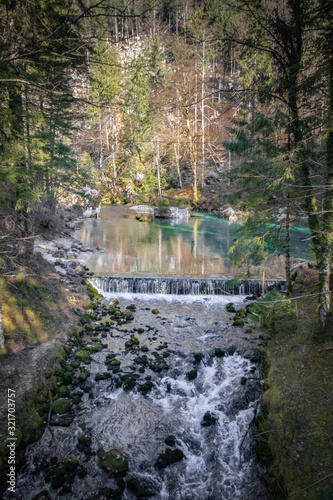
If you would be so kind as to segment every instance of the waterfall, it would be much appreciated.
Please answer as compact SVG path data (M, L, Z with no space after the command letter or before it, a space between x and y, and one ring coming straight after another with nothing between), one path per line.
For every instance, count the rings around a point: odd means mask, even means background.
M254 279L233 280L221 279L172 278L154 277L118 277L103 276L90 278L91 283L98 289L104 292L115 293L129 293L179 295L256 295L258 296L262 294L262 281ZM274 290L282 292L286 292L286 282L283 280L265 280L265 292Z

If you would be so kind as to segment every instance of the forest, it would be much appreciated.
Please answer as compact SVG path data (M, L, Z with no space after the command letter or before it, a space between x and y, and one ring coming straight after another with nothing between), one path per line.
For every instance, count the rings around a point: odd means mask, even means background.
M245 239L254 238L253 251L258 251L271 236L266 228L269 222L277 223L277 244L286 255L286 276L290 290L289 227L297 221L306 221L311 231L311 246L321 271L321 316L324 324L331 313L330 287L332 234L332 70L332 6L330 1L205 1L121 2L105 0L98 2L3 2L1 8L0 90L1 94L1 212L3 269L13 264L16 255L30 252L34 234L47 224L56 204L87 184L98 186L105 202L126 202L131 191L138 203L161 200L167 195L179 197L178 203L200 209L217 209L227 203L252 214L245 228ZM213 182L217 190L208 187Z
M311 299L297 309L296 302L277 300L272 312L259 307L263 331L271 335L279 323L300 346L308 327L316 338L329 343L332 337L333 243L333 0L1 0L0 9L0 281L30 268L36 237L55 230L59 221L58 207L74 204L87 187L97 190L99 203L188 207L196 211L210 211L222 214L229 208L244 214L246 219L231 248L235 264L261 261L271 247L284 256L287 297L308 292ZM317 274L310 292L303 283L295 281L291 263L290 232L299 225L305 225ZM279 361L273 359L270 380L278 393L266 397L274 416L261 426L262 435L270 431L265 425L280 429L278 402L283 399L282 378L274 380L274 370L287 372L296 359L281 360L290 351L275 340ZM285 493L293 489L287 454L279 472L273 471L272 478L284 476L275 498L303 498L305 490L295 489L294 497ZM313 359L316 384L331 383L330 375L322 378L318 359ZM304 392L298 390L285 402L289 409L298 397L305 415ZM283 453L290 443L285 435L273 445ZM331 347L324 352L326 366L331 368ZM291 315L304 318L301 328L294 325ZM267 464L278 459L265 449ZM316 436L325 441L325 432L321 427ZM331 499L325 490L322 496L308 496L314 498ZM291 438L296 440L300 416ZM318 476L311 476L309 483L317 484ZM324 474L332 476L327 462Z
M255 227L263 226L258 240L264 241L268 220L279 220L284 229L278 243L286 253L286 275L290 289L290 273L288 235L291 221L306 220L311 232L311 244L321 271L321 312L324 323L330 312L330 286L332 207L332 47L331 2L310 1L262 2L253 1L151 2L110 2L105 0L83 6L78 2L3 2L1 17L1 159L3 255L10 259L7 239L17 232L24 244L19 253L29 251L37 224L47 224L47 212L61 199L88 183L99 184L104 201L121 202L134 190L137 202L161 199L168 190L182 189L180 196L197 208L204 207L208 195L215 209L229 201L238 208L251 211ZM218 195L206 188L213 176L220 181Z

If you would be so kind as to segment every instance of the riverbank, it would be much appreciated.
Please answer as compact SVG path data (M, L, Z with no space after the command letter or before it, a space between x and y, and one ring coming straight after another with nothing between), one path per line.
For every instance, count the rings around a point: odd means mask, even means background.
M298 500L304 498L311 500L328 500L332 499L333 483L332 465L333 461L333 351L332 330L324 332L319 323L317 314L318 300L316 293L318 281L318 271L304 267L298 269L290 301L267 303L261 318L262 335L267 340L267 377L268 389L263 396L263 406L265 417L259 426L257 451L268 467L267 478L272 488L274 499Z

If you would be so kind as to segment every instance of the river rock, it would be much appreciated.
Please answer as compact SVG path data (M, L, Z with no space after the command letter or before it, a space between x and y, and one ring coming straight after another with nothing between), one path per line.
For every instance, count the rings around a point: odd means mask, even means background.
M190 214L188 208L181 209L176 207L159 207L154 210L154 213L155 217L169 218L178 219L185 219L189 218Z
M233 303L228 303L226 306L226 308L227 312L234 313L236 313L236 310Z
M146 476L142 475L136 474L130 476L127 481L127 488L132 491L136 498L140 499L143 498L153 497L158 493L159 487L158 483L151 477Z
M155 465L159 470L161 470L168 466L173 464L183 459L184 458L184 454L183 453L180 449L176 449L172 450L168 447L164 452L159 455Z
M232 415L237 414L239 411L247 409L250 403L255 401L260 398L261 392L261 386L259 380L258 382L248 381L246 386L244 386L240 389L238 393L233 395L231 399L229 408L228 413Z
M211 426L217 422L217 417L216 419L215 415L208 411L204 414L204 415L203 419L201 423L202 426L205 427Z
M175 436L171 435L170 435L164 440L166 441L164 441L167 446L171 446L174 447L176 443L176 439Z
M127 459L120 451L116 449L112 449L107 452L104 448L100 448L97 453L102 467L106 470L113 475L124 475L128 472L129 468Z
M70 410L71 406L71 402L69 399L63 398L59 398L53 402L51 408L52 412L56 413L61 415L66 413Z

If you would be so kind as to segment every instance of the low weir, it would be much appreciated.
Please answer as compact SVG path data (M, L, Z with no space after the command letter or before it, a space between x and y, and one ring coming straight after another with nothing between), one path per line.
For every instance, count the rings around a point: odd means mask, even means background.
M172 278L158 277L112 277L108 276L96 277L90 279L91 283L97 288L103 292L116 293L127 293L179 295L256 295L258 296L262 294L262 281L254 279L231 280L223 279ZM265 280L265 292L275 290L281 292L286 292L286 282L283 280Z

